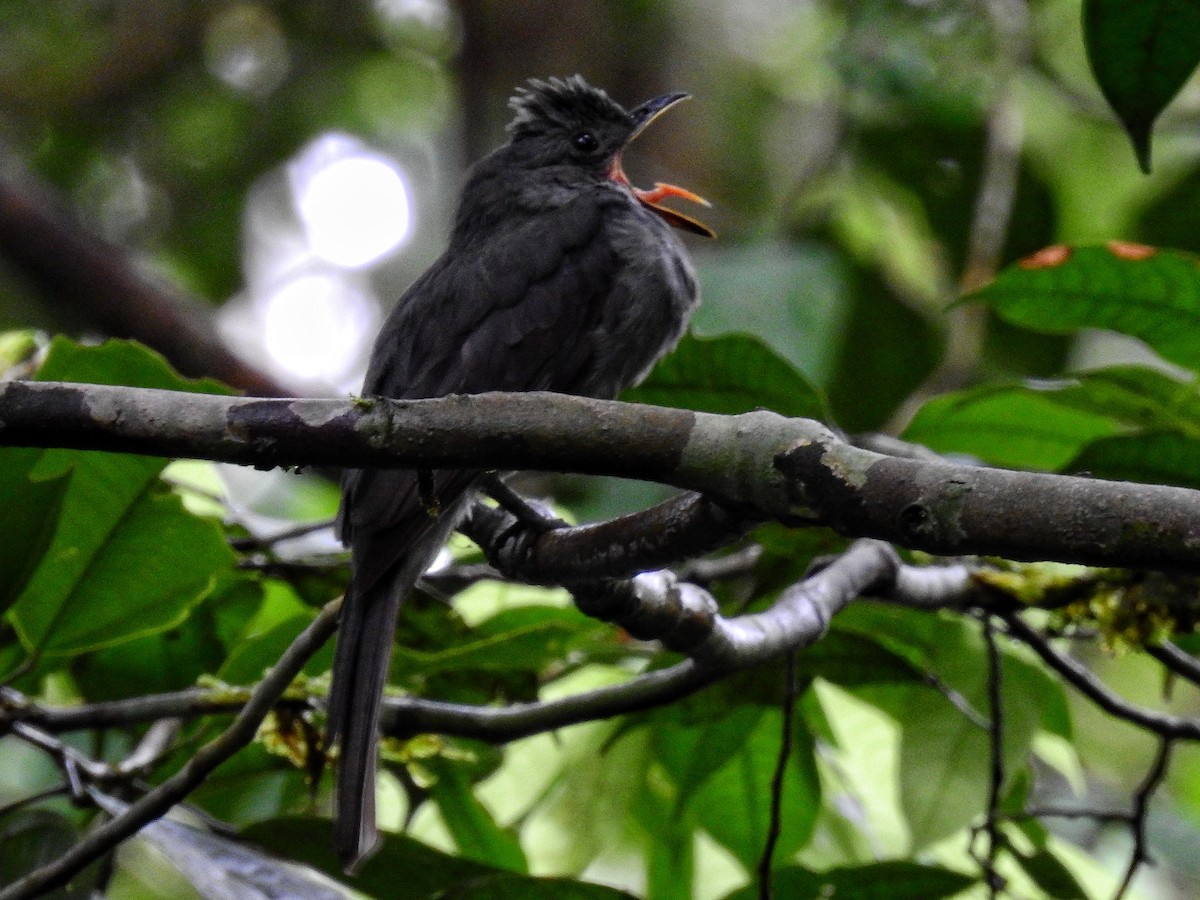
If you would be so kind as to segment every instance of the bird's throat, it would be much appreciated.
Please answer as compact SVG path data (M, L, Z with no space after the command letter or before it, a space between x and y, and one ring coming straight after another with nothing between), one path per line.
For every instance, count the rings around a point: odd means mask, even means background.
M620 153L614 156L608 172L608 178L629 190L636 200L666 221L671 226L710 238L716 236L715 232L703 223L664 205L662 201L669 197L675 197L707 207L712 206L707 200L692 192L677 186L656 181L654 188L646 191L631 184L622 167Z

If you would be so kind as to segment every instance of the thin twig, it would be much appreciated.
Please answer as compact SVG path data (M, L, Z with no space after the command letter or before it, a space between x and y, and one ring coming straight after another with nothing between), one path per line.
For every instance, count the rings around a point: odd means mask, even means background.
M1134 843L1129 864L1123 878L1114 895L1113 900L1123 900L1139 868L1150 859L1147 847L1147 816L1149 802L1166 775L1174 742L1165 736L1161 741L1154 762L1134 797L1134 804L1131 817L1131 827Z
M335 630L341 603L340 598L327 604L308 627L297 637L270 672L256 687L247 703L228 728L212 741L200 748L181 770L130 806L127 810L91 832L63 855L0 891L0 900L23 900L35 897L66 884L76 874L93 861L111 850L146 824L160 817L197 787L220 764L252 741L260 724L311 656L325 643Z
M932 671L926 671L923 676L925 682L944 696L958 712L964 716L972 725L982 730L990 730L991 722L973 707L968 699L959 691L947 684L942 678Z
M989 787L985 825L987 844L984 869L990 898L998 898L1005 883L995 868L1000 845L1000 839L997 821L1001 792L1005 776L1003 757L1003 736L1004 722L1002 702L1002 672L1001 661L993 619L986 611L982 616L984 637L987 650L988 670L987 682L991 721L988 731L990 764Z
M1172 673L1181 677L1194 684L1200 685L1200 661L1183 650L1177 645L1168 641L1155 645L1149 645L1145 647L1145 652L1163 665Z
M1107 810L1097 810L1085 808L1051 807L1031 807L1019 813L1012 814L1006 817L1014 821L1035 818L1091 819L1097 822L1108 823L1116 823L1130 825L1134 817L1130 812Z
M0 806L0 819L26 806L37 804L44 800L69 794L69 788L63 784L16 800L4 805Z
M1078 691L1105 712L1164 738L1194 741L1200 740L1200 721L1146 709L1133 704L1113 692L1080 662L1055 650L1045 638L1014 613L996 612L1007 625L1010 635L1026 644Z
M282 530L270 535L251 535L230 539L229 544L234 550L245 551L273 547L280 543L310 535L333 527L334 519L324 519L319 521L303 523Z
M15 722L12 726L12 735L25 743L38 748L55 760L69 781L80 773L90 781L106 781L116 777L116 773L112 767L91 758L67 745L52 735L36 727L24 722ZM79 795L72 789L73 796Z
M787 765L792 753L795 709L798 693L796 655L794 651L786 655L785 685L782 707L781 742L776 766L772 780L769 825L758 867L759 900L773 900L772 871L775 851L782 831L782 807Z

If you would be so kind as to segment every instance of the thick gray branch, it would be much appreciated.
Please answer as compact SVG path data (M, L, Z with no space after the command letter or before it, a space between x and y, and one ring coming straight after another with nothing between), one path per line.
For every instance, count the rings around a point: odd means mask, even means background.
M488 394L419 401L260 400L105 386L13 382L0 386L0 444L95 449L212 459L254 465L457 466L565 471L642 478L702 491L754 517L827 524L848 536L877 538L943 555L984 554L1019 559L1051 559L1100 565L1200 571L1200 492L1178 488L1009 471L884 455L849 445L818 423L761 412L724 416L547 394Z

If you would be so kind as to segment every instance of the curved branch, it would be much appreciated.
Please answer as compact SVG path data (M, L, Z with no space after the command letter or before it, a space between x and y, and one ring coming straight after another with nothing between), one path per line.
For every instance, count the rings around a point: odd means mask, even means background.
M878 541L858 541L830 565L783 592L774 605L764 612L728 620L714 613L709 636L699 644L694 657L669 668L648 673L624 683L552 701L509 705L500 709L396 697L385 698L382 726L384 733L396 737L410 737L423 733L437 733L501 743L578 723L639 711L677 701L735 671L751 667L788 652L807 647L822 637L832 617L857 597L872 591L885 591L901 565L893 550Z
M662 568L721 549L748 533L762 518L696 493L684 493L650 508L602 522L574 527L538 528L519 522L515 516L499 508L476 503L458 529L486 550L499 569L509 577L536 584L558 584L586 577L628 577L647 570Z

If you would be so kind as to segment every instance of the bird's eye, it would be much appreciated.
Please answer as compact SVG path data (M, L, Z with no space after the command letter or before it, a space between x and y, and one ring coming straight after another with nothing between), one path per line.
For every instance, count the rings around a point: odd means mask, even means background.
M584 153L591 153L597 150L599 146L599 141L591 132L583 131L576 134L572 137L572 144L575 149Z

